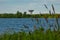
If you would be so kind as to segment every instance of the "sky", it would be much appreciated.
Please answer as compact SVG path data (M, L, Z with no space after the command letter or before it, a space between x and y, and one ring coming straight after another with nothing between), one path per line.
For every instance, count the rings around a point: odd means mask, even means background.
M18 11L23 12L27 11L25 12L28 12L28 10L34 10L34 13L48 13L48 11L45 7L44 4L46 4L49 9L49 10L53 10L52 9L51 5L53 4L55 8L56 13L60 13L60 0L0 0L0 13L16 13Z

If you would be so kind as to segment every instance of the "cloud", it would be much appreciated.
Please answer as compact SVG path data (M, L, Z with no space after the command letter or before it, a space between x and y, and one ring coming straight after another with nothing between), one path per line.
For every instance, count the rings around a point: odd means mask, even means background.
M0 0L0 2L8 1L10 0Z
M60 1L60 0L48 0L51 1Z
M30 9L36 10L33 12L41 12L39 11L43 12L47 12L47 11L44 6L44 4L47 4L48 7L51 8L50 5L53 4L54 4L55 7L56 5L55 9L56 8L60 10L58 5L58 8L57 8L56 4L59 4L60 4L60 1L60 0L0 0L0 12L16 12L18 10L24 12L24 11L28 11ZM59 2L59 3L58 3L58 2Z

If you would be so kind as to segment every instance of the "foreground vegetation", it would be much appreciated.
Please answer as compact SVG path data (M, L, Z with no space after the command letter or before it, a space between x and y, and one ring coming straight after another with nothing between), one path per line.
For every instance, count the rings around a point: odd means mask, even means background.
M14 32L13 34L5 33L2 35L0 35L0 40L60 40L60 31L52 31L49 29L45 31L43 30L45 29L41 28L37 30L36 28L34 32L30 31L27 33L23 31L21 32L17 32L19 33Z

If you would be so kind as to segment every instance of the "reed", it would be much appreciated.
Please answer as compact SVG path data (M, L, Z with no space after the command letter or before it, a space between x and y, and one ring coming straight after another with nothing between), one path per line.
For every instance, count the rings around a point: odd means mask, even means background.
M51 16L51 9L50 11L46 4L44 4L45 7L49 12Z
M50 30L50 25L48 23L48 19L47 18L49 17L45 16L44 17L45 19L47 24L48 24ZM48 8L46 4L44 4L45 7L49 12L51 15L51 12Z
M56 26L55 26L57 30L59 30L60 29L59 26L58 22L58 18L56 17ZM53 3L52 5L52 9L54 13L55 14L55 9ZM53 15L54 18L55 16L55 15ZM59 29L57 29L57 28L58 28Z
M55 24L56 22L54 29L55 31L55 28L58 30L60 29L59 26L58 22L58 18L56 17L55 16L55 9L53 4L51 5L52 7L53 12L52 17L55 18L56 18ZM45 3L44 5L45 7L49 12L51 15L51 9L50 11ZM47 18L49 17L45 17L46 22L48 23L48 22ZM48 25L50 26L49 23ZM59 29L57 29L57 28L58 28Z
M17 32L19 33L13 32L15 33L11 34L4 33L4 36L2 33L0 36L0 40L60 40L60 31L55 31L57 32L53 31L49 30L49 29L45 31L47 32L44 32L44 28L39 28L39 30L34 30L36 31L27 33L22 31L23 32Z
M52 5L52 9L54 14L55 14L55 9L53 3Z

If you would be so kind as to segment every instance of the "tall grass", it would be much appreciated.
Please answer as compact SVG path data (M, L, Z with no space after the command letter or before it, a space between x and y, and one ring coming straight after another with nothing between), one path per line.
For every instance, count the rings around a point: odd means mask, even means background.
M56 22L54 29L55 31L57 28L58 31L60 29L59 26L58 22L58 18L56 17L55 16L55 9L53 4L51 5L52 7L53 12L52 17L55 18L56 18L55 24ZM44 5L47 10L48 8L46 4L45 3ZM48 22L47 18L49 17L45 17L46 22L49 23ZM51 10L48 10L50 14L51 14ZM48 23L49 26L50 28L50 25ZM56 29L55 29L55 28L56 28Z
M49 12L51 16L51 9L50 11L46 4L44 4L45 7Z
M0 35L0 40L60 40L60 31L53 31L49 30L49 29L44 32L44 28L39 28L39 30L36 29L34 32L28 32L28 33L21 31L23 32L17 32L19 33L14 32L13 34L9 34L9 32L7 35L7 33Z
M59 29L56 30L60 31L59 28L60 30L59 26L58 19L56 16L56 25L58 26L55 27ZM52 9L54 13L55 14L55 9L53 3L52 5ZM55 16L55 15L53 15L54 18Z
M55 9L53 3L52 5L52 9L54 14L55 14Z

